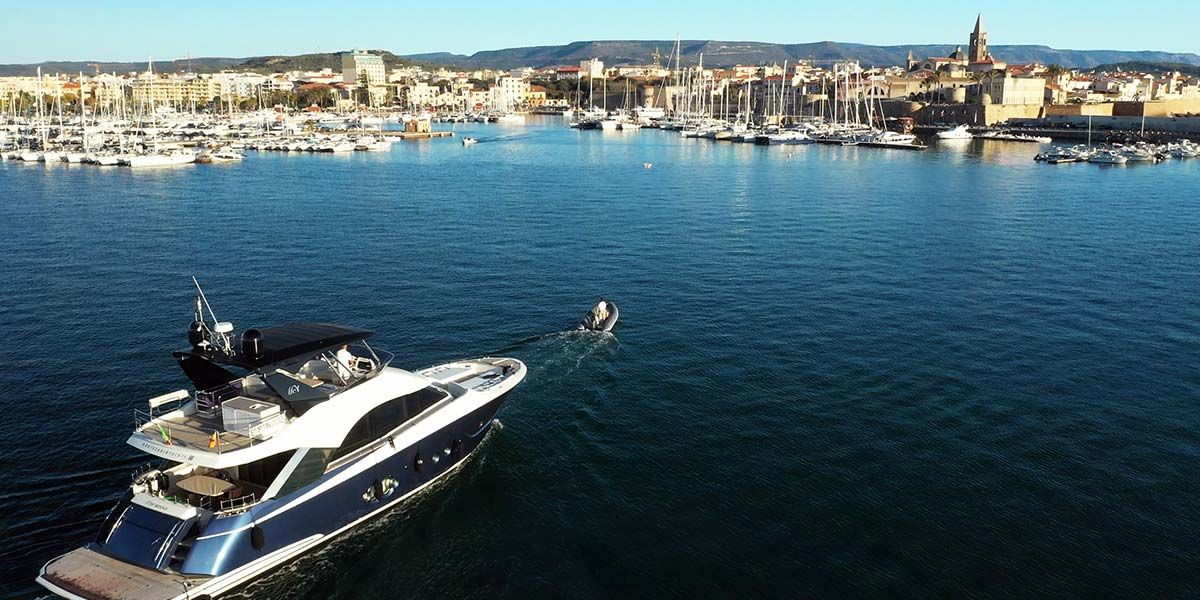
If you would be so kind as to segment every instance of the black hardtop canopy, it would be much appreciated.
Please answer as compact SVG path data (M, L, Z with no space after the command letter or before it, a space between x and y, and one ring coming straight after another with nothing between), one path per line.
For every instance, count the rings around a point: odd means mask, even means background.
M258 355L245 356L243 344L234 343L232 355L217 351L199 352L194 348L189 351L176 353L177 359L182 355L200 356L216 363L254 370L267 366L286 362L292 359L310 356L348 344L365 340L374 336L374 332L357 328L325 323L296 323L256 329L261 335Z
M318 353L352 343L368 339L374 336L374 332L357 328L327 323L296 323L258 329L261 334L261 354L257 357L244 357L240 346L236 348L236 356L254 368L285 362L294 358Z

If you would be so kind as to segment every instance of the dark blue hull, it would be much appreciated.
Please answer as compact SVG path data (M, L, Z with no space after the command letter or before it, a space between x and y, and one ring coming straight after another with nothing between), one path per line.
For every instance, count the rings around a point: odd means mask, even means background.
M377 516L459 465L478 447L492 427L495 415L505 399L503 395L410 446L373 465L363 463L373 459L374 452L331 471L313 483L283 497L263 501L241 514L215 518L207 525L189 552L181 571L186 574L230 577L231 585L239 585L253 576L286 563L371 517ZM371 445L376 448L390 444L385 438Z

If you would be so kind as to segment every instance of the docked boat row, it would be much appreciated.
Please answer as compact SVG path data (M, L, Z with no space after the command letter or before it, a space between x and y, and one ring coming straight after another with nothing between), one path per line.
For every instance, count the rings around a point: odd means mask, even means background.
M122 152L118 151L94 152L22 151L8 151L0 152L0 159L32 163L53 164L58 163L81 164L89 164L101 166L119 166L135 168L173 166L200 163L230 162L242 160L245 156L229 146L208 150L196 150L181 148L143 150L136 152Z
M528 372L523 362L512 358L487 357L454 361L411 371L393 366L393 355L372 345L372 331L324 323L295 323L248 329L236 334L233 324L217 320L198 284L195 313L187 332L187 347L171 354L191 385L155 396L133 412L134 427L126 443L154 460L135 473L91 542L48 561L38 572L37 582L60 597L95 600L205 600L231 591L376 517L450 474L467 460L496 426L495 413Z
M0 159L36 163L62 163L139 167L181 165L196 162L228 162L242 159L240 150L249 149L326 152L385 151L391 148L391 141L382 131L387 122L429 119L430 115L368 113L335 114L303 112L293 113L265 110L242 113L183 113L168 107L128 107L123 100L92 111L84 104L71 114L64 110L61 98L39 94L32 113L0 116Z
M1049 151L1035 156L1035 161L1051 164L1063 164L1085 162L1096 164L1119 165L1134 163L1156 163L1171 159L1181 159L1200 158L1200 145L1187 139L1162 145L1143 142L1128 144L1117 144L1094 147L1087 145L1066 146L1056 147Z
M949 141L956 140L966 140L977 139L997 141L1045 144L1052 143L1052 139L1044 136L1035 136L1001 129L997 130L988 130L977 133L971 133L969 125L960 125L934 133L936 139Z
M385 152L391 149L393 140L385 137L366 136L355 138L347 136L312 136L296 139L273 139L241 143L241 146L246 149L262 151L339 153L348 153L358 151Z

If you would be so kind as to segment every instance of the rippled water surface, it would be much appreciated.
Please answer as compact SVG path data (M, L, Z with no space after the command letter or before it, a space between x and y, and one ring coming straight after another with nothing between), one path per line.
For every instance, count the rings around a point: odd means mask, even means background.
M397 143L391 152L341 156L253 153L242 163L146 171L0 163L0 580L5 598L40 595L32 580L41 563L88 540L142 458L124 443L135 407L186 382L168 353L185 345L193 273L202 280L218 315L242 328L305 319L366 326L407 368L500 351L527 361L531 374L500 412L502 428L458 474L393 513L247 589L243 596L307 598L954 597L1183 597L1200 595L1200 432L1200 307L1200 161L1119 168L1034 164L1035 147L992 142L936 147L925 153L830 147L768 148L679 138L668 132L576 132L547 119L525 127L461 126L483 142L465 149L455 140ZM563 333L602 293L620 303L623 321L614 338Z

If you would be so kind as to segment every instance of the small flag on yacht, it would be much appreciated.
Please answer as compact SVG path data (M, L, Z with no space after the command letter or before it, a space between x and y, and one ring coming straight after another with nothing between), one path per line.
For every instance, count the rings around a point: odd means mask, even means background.
M208 443L208 447L211 449L216 447L218 443L218 436L217 432L213 432L210 437Z
M160 424L158 427L161 436L164 442L168 445L173 445L170 435Z

